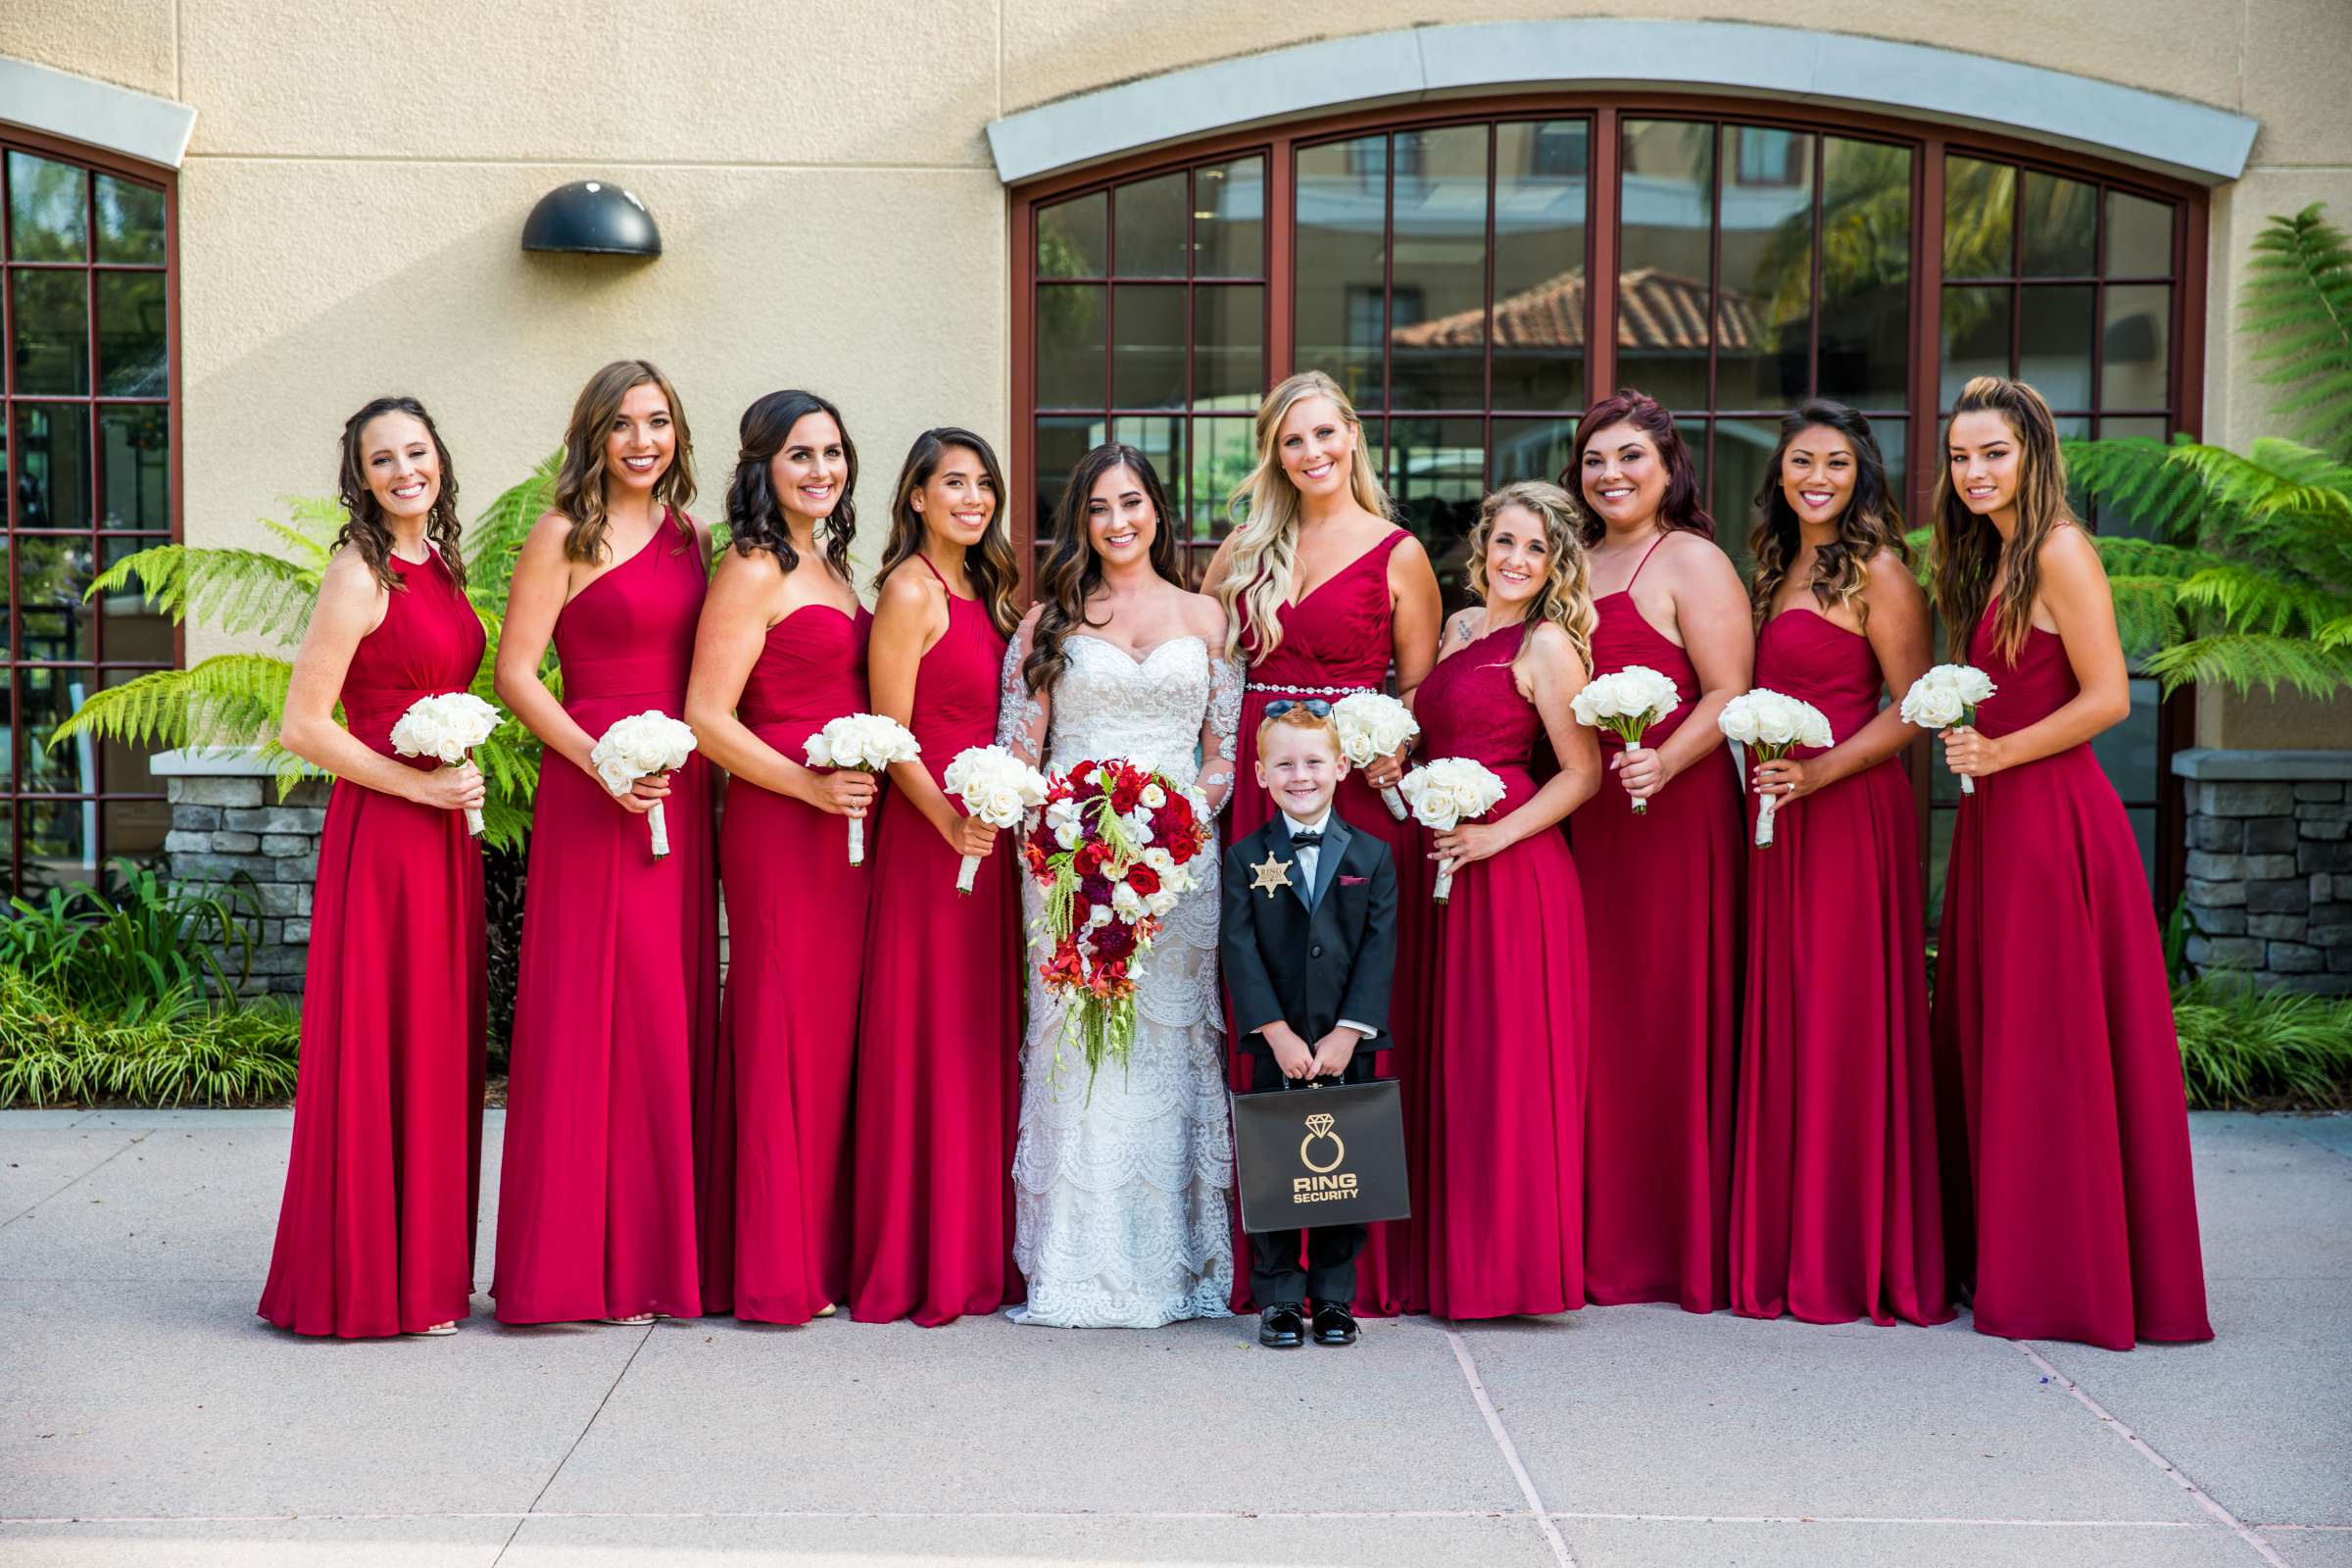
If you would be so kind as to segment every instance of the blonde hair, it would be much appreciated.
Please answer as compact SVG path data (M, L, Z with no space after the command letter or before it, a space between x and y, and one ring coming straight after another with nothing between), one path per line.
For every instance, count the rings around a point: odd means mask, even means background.
M1255 735L1256 746L1262 751L1267 732L1278 727L1314 731L1325 736L1340 757L1345 760L1345 750L1341 743L1337 721L1327 712L1319 714L1310 710L1301 702L1296 702L1279 712L1271 712L1260 718Z
M1499 513L1518 506L1541 519L1545 537L1545 576L1528 615L1529 624L1548 622L1559 627L1567 636L1589 674L1592 668L1592 638L1598 619L1590 581L1589 559L1581 538L1579 510L1570 495L1558 485L1537 479L1512 483L1485 497L1468 542L1468 580L1472 594L1484 603L1489 589L1486 562L1487 546Z
M2019 450L2019 477L2015 496L2016 529L2006 548L1991 518L1970 511L1952 485L1948 441L1936 492L1933 525L1934 596L1956 653L1964 655L1987 604L1997 592L2000 603L1994 642L2001 657L2014 662L2027 639L2039 581L2039 550L2060 525L2080 525L2067 502L2065 472L2054 416L2038 391L2022 381L1984 375L1968 381L1954 404L1952 417L1981 411L1998 414L2013 431Z
M1281 643L1280 611L1290 600L1295 580L1300 498L1280 461L1278 446L1282 424L1296 405L1317 395L1330 400L1354 439L1348 472L1351 497L1361 509L1388 519L1394 512L1367 451L1362 423L1346 393L1328 374L1313 369L1294 374L1275 387L1261 403L1254 423L1258 463L1227 498L1228 516L1236 518L1228 572L1216 592L1228 617L1227 655L1243 655L1246 628L1249 658L1261 661Z
M578 395L567 425L563 458L554 488L554 507L575 524L564 540L566 559L591 564L604 561L609 528L605 493L607 437L628 392L639 385L654 384L665 400L674 435L673 459L653 486L657 525L665 507L683 514L697 492L692 467L692 439L682 405L667 377L648 360L614 361L594 373Z

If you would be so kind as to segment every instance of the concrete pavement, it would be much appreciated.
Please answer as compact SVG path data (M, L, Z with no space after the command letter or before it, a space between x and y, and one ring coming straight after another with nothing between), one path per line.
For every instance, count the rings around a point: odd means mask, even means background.
M2352 1118L2192 1117L2216 1344L2116 1353L1942 1329L1826 1328L1636 1306L1451 1329L1426 1320L1369 1324L1351 1351L1259 1352L1249 1319L1140 1333L1017 1329L998 1317L932 1331L824 1321L800 1330L683 1320L642 1328L498 1328L480 1313L453 1339L354 1344L297 1341L253 1318L284 1172L288 1112L5 1112L0 1130L0 1560L17 1568L94 1564L753 1565L1300 1564L1426 1565L1943 1564L2352 1566ZM478 1276L486 1281L500 1139L492 1111Z

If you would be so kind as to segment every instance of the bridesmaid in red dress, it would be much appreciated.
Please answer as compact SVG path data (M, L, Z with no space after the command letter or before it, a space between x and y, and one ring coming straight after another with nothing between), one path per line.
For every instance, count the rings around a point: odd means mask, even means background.
M1409 696L1431 669L1444 612L1436 577L1420 542L1395 522L1358 416L1338 383L1317 370L1290 376L1266 397L1255 417L1258 464L1233 495L1247 514L1217 551L1201 584L1227 611L1228 657L1248 659L1230 833L1234 841L1253 831L1274 814L1270 795L1255 781L1255 733L1268 704L1285 700L1336 700L1352 692L1386 690L1393 667L1396 696ZM1399 880L1398 950L1390 1020L1400 1049L1379 1054L1380 1073L1404 1077L1408 1170L1422 1171L1425 1130L1412 1062L1427 1034L1432 947L1427 851L1417 824L1393 818L1377 792L1402 775L1402 756L1349 773L1340 784L1334 808L1354 829L1378 836L1391 850ZM1383 1315L1421 1310L1410 1220L1375 1225L1358 1264L1357 1314ZM1251 1311L1246 1280L1238 1270L1232 1307ZM1237 1059L1232 1082L1243 1093L1250 1088L1248 1063ZM1249 1255L1237 1219L1237 1256Z
M1813 704L1828 717L1838 744L1821 753L1799 748L1755 769L1755 796L1778 798L1776 844L1748 851L1744 1014L1735 1132L1730 1263L1732 1307L1741 1315L1820 1322L1948 1322L1933 1075L1928 1037L1916 801L1900 756L1915 734L1896 708L1931 660L1928 604L1908 566L1883 459L1865 418L1840 403L1813 400L1788 416L1755 506L1756 685Z
M281 739L284 749L336 777L321 838L303 1004L302 1042L291 1153L271 1263L258 1313L280 1329L345 1338L451 1334L469 1310L477 1200L486 998L481 858L462 811L484 801L482 778L470 763L447 769L393 755L388 732L417 698L470 689L485 650L484 627L464 595L456 476L431 418L413 398L379 398L353 416L342 431L340 494L348 514L294 664ZM339 700L351 728L333 721Z
M716 1058L696 1088L702 1309L758 1321L794 1324L832 1314L849 1281L851 1092L868 885L867 869L848 862L848 820L866 816L877 789L864 771L815 771L805 765L805 742L830 719L866 710L867 616L853 588L848 558L856 531L857 453L832 403L806 391L777 391L756 401L741 418L740 455L727 499L732 547L721 555L703 610L685 713L710 762L729 774L718 845L731 946Z
M699 754L674 773L610 794L589 761L592 746L615 720L651 710L682 717L696 627L706 591L707 538L682 509L692 500L691 438L672 387L651 364L632 360L610 364L589 380L573 409L553 511L539 520L519 553L497 664L498 692L545 745L530 852L492 1292L501 1322L593 1321L630 1323L699 1312L691 1085L713 1054L717 1007L715 850L708 770ZM540 681L539 667L552 633L564 686L560 704ZM645 812L662 803L671 854L654 858Z
M1968 657L1998 688L1968 726L1944 732L1946 764L1978 785L1960 806L1947 870L1933 1028L1938 1069L1944 1075L1946 1225L1956 1280L1972 1283L1977 1330L2005 1337L2066 1339L2110 1348L2210 1339L2180 1064L2152 902L2128 815L2087 743L2130 712L2128 675L2097 549L2069 511L2054 422L2043 399L2025 384L1988 377L1970 381L1955 404L1935 519L1936 605L1948 627L1969 627Z
M1672 678L1684 700L1633 749L1599 736L1610 782L1575 816L1570 833L1589 907L1592 1047L1587 1090L1586 1291L1595 1304L1671 1301L1697 1313L1728 1305L1726 1254L1738 995L1738 909L1742 857L1739 770L1716 725L1725 702L1749 688L1753 642L1744 591L1727 556L1715 545L1686 448L1665 409L1640 392L1623 391L1595 405L1580 417L1574 466L1561 484L1582 499L1597 618L1592 646L1595 675L1642 663Z
M855 1097L855 1224L849 1298L854 1319L936 1326L1021 1300L1024 1289L1014 1264L1011 1167L1017 1127L1023 950L1012 849L942 791L938 778L962 749L995 744L1000 673L1017 612L1018 571L1001 517L1004 482L994 451L971 431L941 427L918 436L896 486L871 635L872 710L907 725L922 745L920 761L894 765L874 834ZM965 854L984 857L970 897L956 894L957 866Z
M1487 498L1469 541L1470 588L1484 603L1452 617L1434 668L1415 695L1425 756L1474 758L1503 779L1506 795L1486 821L1435 836L1432 857L1457 866L1449 903L1437 908L1434 1019L1416 1079L1426 1102L1429 1129L1427 1201L1415 1218L1427 1249L1426 1309L1451 1320L1568 1311L1584 1305L1583 1180L1589 989L1583 894L1561 822L1600 787L1600 758L1594 731L1576 722L1570 706L1587 681L1594 612L1572 499L1551 483L1518 482ZM1547 738L1560 766L1539 789L1533 768L1539 737Z

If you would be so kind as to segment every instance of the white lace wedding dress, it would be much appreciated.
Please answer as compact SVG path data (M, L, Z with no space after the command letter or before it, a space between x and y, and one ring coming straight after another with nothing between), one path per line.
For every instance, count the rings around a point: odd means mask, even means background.
M1028 1018L1015 1161L1016 1260L1027 1282L1027 1301L1010 1312L1016 1322L1054 1326L1152 1328L1186 1318L1227 1316L1233 1265L1228 1199L1232 1162L1218 969L1219 844L1213 840L1145 960L1134 1044L1126 1068L1106 1062L1089 1093L1085 1062L1073 1048L1056 1052L1064 1014L1038 983L1035 952L1028 954ZM1018 671L1030 649L1024 633L1007 652L999 741L1051 773L1082 760L1117 757L1146 762L1209 796L1213 811L1230 792L1242 685L1240 670L1198 635L1169 639L1139 661L1115 644L1083 633L1065 639L1066 668L1042 702L1031 699ZM1024 879L1024 915L1033 921L1042 907L1038 888Z

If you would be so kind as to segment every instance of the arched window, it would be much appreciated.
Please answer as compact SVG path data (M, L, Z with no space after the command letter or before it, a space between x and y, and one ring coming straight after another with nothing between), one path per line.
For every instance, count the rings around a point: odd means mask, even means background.
M29 895L56 884L98 880L107 858L160 852L171 818L143 750L85 739L51 751L48 739L90 692L177 662L175 629L135 592L84 598L97 570L177 534L175 191L171 174L61 141L0 126L0 470L7 478L0 545L6 563L0 661L7 702L0 715L0 834L9 890Z
M1450 601L1462 593L1462 543L1478 498L1495 483L1560 472L1578 410L1598 390L1639 386L1674 409L1699 465L1721 542L1743 562L1748 514L1783 413L1816 391L1869 413L1917 524L1926 521L1941 416L1960 383L1984 370L2023 375L2044 389L2070 435L2147 434L2198 428L2205 199L2196 186L2028 144L1882 117L1713 97L1588 93L1489 99L1420 113L1379 112L1227 135L1015 189L1014 518L1027 543L1043 532L1075 457L1108 436L1134 442L1161 466L1197 574L1227 528L1226 496L1252 463L1250 416L1265 388L1297 368L1324 368L1351 391L1405 520L1429 549ZM2158 703L2152 682L2135 682L2133 716L2101 742L2160 890L2176 883L2179 826L2164 766L2185 707ZM1922 833L1940 849L1957 800L1938 768Z

